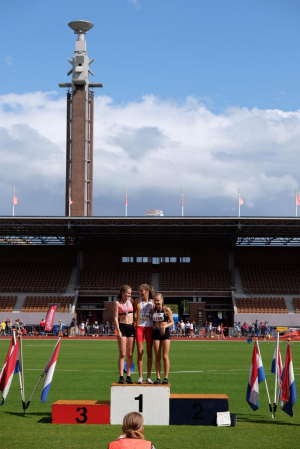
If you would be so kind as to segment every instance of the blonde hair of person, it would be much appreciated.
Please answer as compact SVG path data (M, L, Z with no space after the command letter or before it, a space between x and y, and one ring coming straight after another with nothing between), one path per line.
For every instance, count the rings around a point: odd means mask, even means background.
M134 412L130 412L132 413L129 413L124 416L122 430L126 438L135 439L144 439L143 430L144 425L144 421L143 417L140 413Z
M152 286L148 284L142 284L138 287L141 288L142 288L148 291L149 291L149 299L154 299L155 296L155 292Z

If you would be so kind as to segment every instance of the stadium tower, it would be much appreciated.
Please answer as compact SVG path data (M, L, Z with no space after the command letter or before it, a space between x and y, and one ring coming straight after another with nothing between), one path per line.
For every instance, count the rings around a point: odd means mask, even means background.
M86 42L84 36L93 26L92 22L84 21L72 21L68 25L78 36L76 41L73 59L67 61L73 66L67 74L72 76L72 83L60 83L58 87L68 88L67 97L67 130L66 153L66 187L65 212L66 216L92 216L93 212L93 123L94 95L93 88L98 87L102 87L102 83L89 83L89 73L94 75L89 66L95 59L89 60L86 49Z

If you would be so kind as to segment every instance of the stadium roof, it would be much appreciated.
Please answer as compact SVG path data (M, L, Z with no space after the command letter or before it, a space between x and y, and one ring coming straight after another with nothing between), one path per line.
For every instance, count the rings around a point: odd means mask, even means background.
M203 240L220 239L225 240L235 245L300 245L300 218L290 217L169 217L64 217L18 217L0 217L0 239L7 243L20 244L20 239L27 243L46 244L80 244L86 238L141 236L148 236L205 239Z

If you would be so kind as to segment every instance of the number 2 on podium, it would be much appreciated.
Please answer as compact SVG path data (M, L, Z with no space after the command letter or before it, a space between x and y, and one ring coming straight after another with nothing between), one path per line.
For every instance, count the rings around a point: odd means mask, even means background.
M142 413L143 411L143 396L141 393L139 396L135 397L136 398L134 399L139 401L139 412Z

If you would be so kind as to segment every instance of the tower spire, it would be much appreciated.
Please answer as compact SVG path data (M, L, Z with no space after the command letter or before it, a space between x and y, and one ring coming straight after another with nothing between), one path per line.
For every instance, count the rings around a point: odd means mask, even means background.
M91 216L93 213L93 127L94 93L93 88L98 87L102 87L102 83L91 83L89 80L89 74L94 75L89 67L95 59L89 60L86 48L85 34L94 26L91 22L80 20L76 20L68 24L77 36L75 43L75 51L72 60L67 59L72 66L67 75L72 75L72 83L59 83L59 87L68 88L67 97L67 134L66 157L66 181L65 212L68 216L70 212L70 197L69 192L72 191L72 200L73 204L71 210L71 216Z

